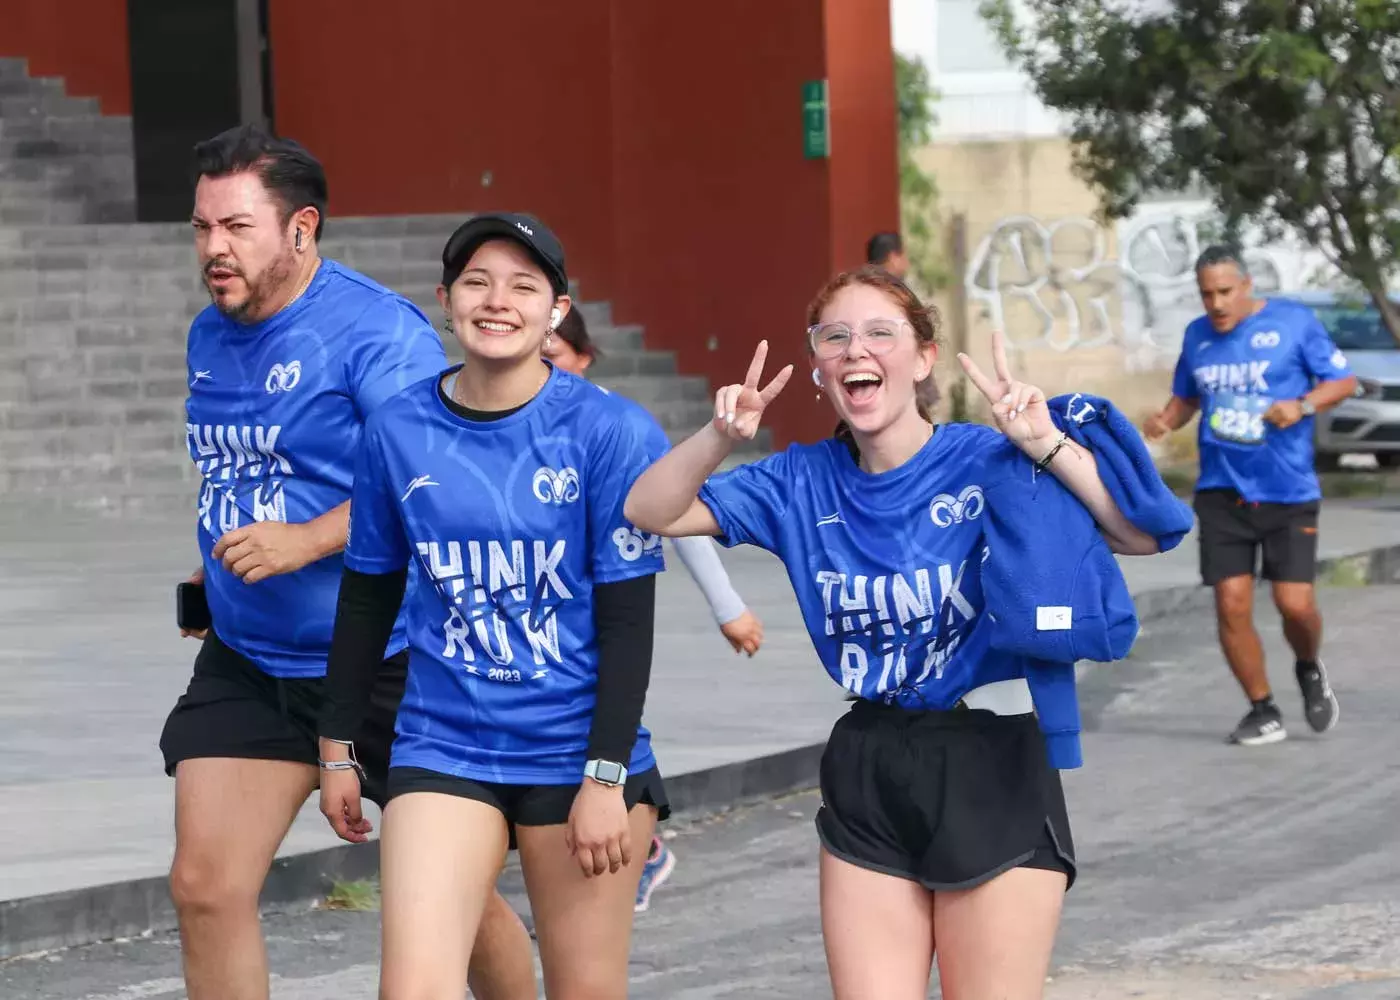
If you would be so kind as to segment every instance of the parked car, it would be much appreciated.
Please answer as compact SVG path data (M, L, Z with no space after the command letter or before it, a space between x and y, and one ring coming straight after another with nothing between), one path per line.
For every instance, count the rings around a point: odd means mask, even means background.
M1363 305L1340 300L1330 292L1305 292L1281 296L1312 307L1347 360L1359 383L1354 396L1315 419L1315 449L1318 468L1335 469L1343 455L1373 453L1381 467L1400 468L1400 345L1387 330L1376 307L1368 301Z

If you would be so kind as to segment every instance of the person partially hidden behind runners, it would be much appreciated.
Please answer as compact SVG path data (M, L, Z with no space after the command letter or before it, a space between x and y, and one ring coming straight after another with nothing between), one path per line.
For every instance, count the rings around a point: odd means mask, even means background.
M1256 571L1272 584L1272 597L1283 619L1283 632L1295 656L1295 675L1302 694L1305 719L1316 733L1335 726L1340 708L1319 655L1322 627L1314 587L1321 488L1314 469L1313 416L1351 396L1357 384L1345 358L1311 309L1289 300L1257 298L1242 255L1232 247L1212 246L1203 252L1195 267L1205 315L1188 325L1173 380L1172 395L1163 409L1146 420L1143 431L1152 440L1184 426L1200 409L1199 446L1200 470L1195 496L1202 582L1214 588L1220 642L1227 661L1251 705L1227 741L1249 747L1285 740L1286 731L1267 676L1261 642L1253 622L1253 590Z
M179 920L186 989L191 1000L267 1000L270 984L258 913L259 895L278 846L318 781L317 722L325 701L325 677L342 571L354 465L365 421L398 392L447 366L441 341L428 319L407 300L319 253L328 186L321 164L295 143L246 125L196 146L193 239L212 305L195 318L188 338L189 396L186 406L190 455L201 475L196 531L203 564L189 582L203 592L213 628L185 627L182 633L201 640L187 689L170 714L159 741L167 772L175 778L175 851L169 883ZM536 997L533 952L525 926L499 893L492 892L472 950L471 985L479 1000L519 1000ZM391 743L406 677L407 641L403 617L398 618L357 744L369 779L365 795L384 804Z

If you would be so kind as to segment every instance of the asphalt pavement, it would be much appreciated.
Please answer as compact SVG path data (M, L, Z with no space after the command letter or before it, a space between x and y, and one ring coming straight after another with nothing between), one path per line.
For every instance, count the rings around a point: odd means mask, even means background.
M1262 608L1259 619L1291 738L1257 750L1226 746L1222 739L1245 707L1215 649L1211 618L1196 612L1149 624L1129 661L1088 669L1081 681L1086 720L1085 769L1065 775L1082 873L1068 900L1046 1000L1395 1000L1400 994L1400 709L1393 636L1400 605L1400 587L1325 589L1326 657L1342 707L1339 728L1319 738L1306 730L1274 613ZM752 997L803 1000L828 994L817 909L815 794L805 793L671 826L678 869L638 920L632 962L632 997L675 1000ZM177 938L163 934L0 962L0 997L29 1000L173 1000L183 996ZM378 914L313 908L267 917L274 1000L335 1000L376 995ZM509 871L505 882L521 907L518 872Z

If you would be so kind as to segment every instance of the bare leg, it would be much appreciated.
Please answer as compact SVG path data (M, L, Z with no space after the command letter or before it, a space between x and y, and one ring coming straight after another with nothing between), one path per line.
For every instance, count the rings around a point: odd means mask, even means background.
M317 784L316 768L295 762L223 758L199 758L179 762L176 771L176 849L169 882L179 921L186 986L190 1000L267 1000L269 993L268 970L258 911L259 894L277 849L303 803Z
M938 940L938 959L941 983L945 1000L1038 1000L1042 998L1066 888L1066 878L1062 873L1030 868L1015 868L974 889L935 892L933 921Z
M1233 673L1249 700L1256 701L1266 697L1271 693L1260 639L1252 619L1253 603L1253 578L1249 576L1228 577L1214 586L1219 637L1224 654Z
M498 892L491 892L472 949L468 975L472 993L476 1000L535 1000L538 994L534 966L534 953L529 934L516 912Z
M634 851L629 865L617 873L586 878L567 848L564 825L516 828L526 884L535 918L548 1000L625 1000L628 989L628 961L636 895L646 852ZM658 814L653 806L638 804L629 812L631 844L649 845Z
M482 917L504 859L508 836L505 819L496 808L476 800L430 792L414 792L394 798L385 810L381 840L382 934L381 1000L459 1000L466 995L469 961Z
M1313 583L1289 582L1275 582L1272 587L1274 602L1282 617L1283 632L1297 660L1313 663L1318 657L1322 634L1322 619L1316 603L1316 592Z
M934 922L934 894L915 882L861 868L838 859L822 848L820 860L821 907L824 942L835 1000L920 1000L927 996L935 947Z

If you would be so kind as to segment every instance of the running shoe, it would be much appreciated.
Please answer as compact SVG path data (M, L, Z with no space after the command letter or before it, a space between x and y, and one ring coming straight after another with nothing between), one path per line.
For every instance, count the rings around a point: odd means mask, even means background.
M675 856L659 837L653 837L648 857L645 863L635 902L635 912L642 912L648 909L651 896L655 889L665 882L673 872L675 865Z
M1252 706L1228 738L1229 743L1246 746L1259 746L1283 741L1287 735L1283 723L1281 713L1275 705L1264 707Z
M1325 667L1320 660L1312 665L1300 663L1295 664L1295 674L1303 698L1305 719L1314 732L1321 733L1326 732L1335 726L1339 715L1339 704L1330 686Z

